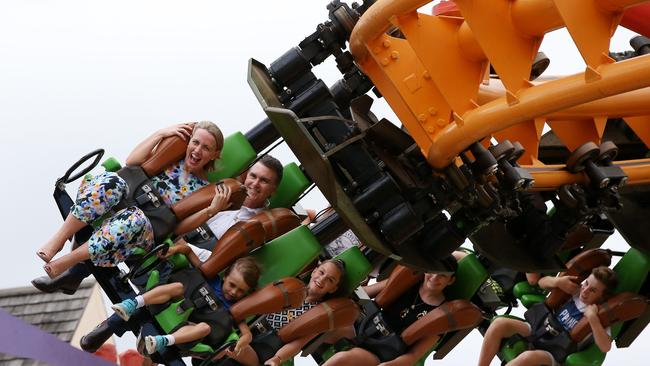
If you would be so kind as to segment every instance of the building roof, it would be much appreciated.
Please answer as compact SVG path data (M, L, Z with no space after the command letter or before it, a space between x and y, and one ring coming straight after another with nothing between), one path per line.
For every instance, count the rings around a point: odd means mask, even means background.
M85 308L90 298L95 280L85 280L73 295L58 293L47 294L43 293L31 286L0 290L0 306L15 317L36 326L66 342L70 342L83 314ZM0 353L0 365L37 365L44 364L34 360L27 360Z

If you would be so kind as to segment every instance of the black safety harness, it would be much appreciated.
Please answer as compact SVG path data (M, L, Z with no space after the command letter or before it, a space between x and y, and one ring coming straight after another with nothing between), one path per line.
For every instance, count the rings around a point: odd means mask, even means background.
M125 166L116 173L126 182L128 188L127 193L122 199L114 208L115 211L125 208L135 206L139 207L144 213L151 223L154 234L154 239L156 243L163 242L174 229L178 222L178 220L172 210L164 202L153 185L150 178L147 176L142 168L138 166Z
M218 298L214 290L205 280L202 274L194 268L187 268L173 272L169 277L168 283L179 282L183 284L184 290L184 299L177 311L182 312L189 309L193 309L188 320L194 323L204 322L210 325L211 333L200 341L214 347L220 347L230 334L234 326L234 322L228 310L222 304ZM168 304L150 305L150 312L155 315L166 309ZM180 349L189 349L200 342L198 341L187 344L179 345ZM181 322L170 331L171 333L188 324L190 322Z
M355 321L356 336L353 340L354 344L369 351L377 356L381 362L386 362L396 358L408 351L408 347L403 341L400 335L393 331L379 308L374 301L367 301L362 305L365 316L356 322Z
M577 352L579 344L571 339L569 332L565 330L561 323L557 319L554 313L542 302L535 304L528 309L524 315L525 319L531 326L531 335L522 339L527 342L529 349L538 349L548 351L558 362L563 362L569 354Z

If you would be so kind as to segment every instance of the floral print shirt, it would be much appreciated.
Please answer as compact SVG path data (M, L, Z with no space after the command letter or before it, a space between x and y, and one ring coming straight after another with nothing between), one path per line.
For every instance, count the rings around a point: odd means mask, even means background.
M195 175L184 170L186 160L182 159L176 164L172 165L156 176L151 179L153 185L157 190L159 195L167 205L172 205L202 187L208 184L208 181L200 178Z

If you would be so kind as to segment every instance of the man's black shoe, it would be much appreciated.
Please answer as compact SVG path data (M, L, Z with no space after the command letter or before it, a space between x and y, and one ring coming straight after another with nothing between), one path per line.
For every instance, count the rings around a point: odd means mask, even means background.
M49 276L45 276L39 277L31 281L33 286L43 292L47 293L62 292L66 294L74 294L78 288L83 278L67 271L66 271L54 279L49 278Z
M85 351L91 353L95 352L113 335L113 331L110 327L107 320L104 320L92 331L86 335L81 338L80 343L81 348Z

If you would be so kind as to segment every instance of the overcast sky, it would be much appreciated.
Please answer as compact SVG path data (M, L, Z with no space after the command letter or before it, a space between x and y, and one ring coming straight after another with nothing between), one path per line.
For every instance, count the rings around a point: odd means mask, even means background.
M51 197L54 183L77 158L101 146L107 154L123 161L133 146L156 129L182 121L211 120L217 123L227 135L237 131L245 132L265 117L245 80L248 58L256 58L267 65L314 31L317 24L327 19L326 0L295 0L230 2L189 0L183 1L158 0L154 1L26 0L20 1L0 0L0 154L4 169L0 186L4 209L0 213L0 224L5 234L5 249L0 288L28 285L31 279L44 273L34 252L62 222ZM552 58L549 74L577 73L585 67L566 34L548 35L541 48ZM447 357L436 365L467 365L476 363L481 337L475 332ZM642 365L641 345L650 343L648 330L629 350L613 350L606 360L605 365ZM332 63L316 69L329 85L338 78ZM612 50L628 49L629 32L618 32L613 42ZM326 203L316 194L312 194L302 205L321 209ZM395 120L385 107L379 106L375 114ZM287 163L290 155L285 148L277 154ZM68 187L72 193L78 185L76 181ZM621 242L610 244L622 249L626 246Z

